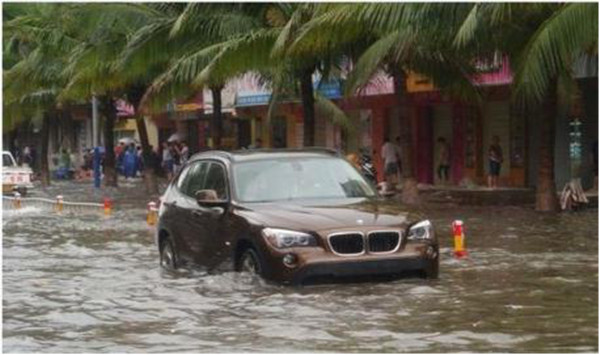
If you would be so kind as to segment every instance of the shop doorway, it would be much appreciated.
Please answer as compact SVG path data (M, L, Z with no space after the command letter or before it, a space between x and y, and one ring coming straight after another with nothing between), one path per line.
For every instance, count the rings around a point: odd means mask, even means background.
M251 124L249 120L245 119L242 119L237 121L238 125L238 148L246 148L250 146L252 144L251 139Z
M272 144L273 148L283 148L287 147L287 123L285 117L278 116L273 119L272 126Z
M442 154L446 154L447 158L445 162L452 163L452 158L451 154L452 150L452 140L453 136L452 123L453 116L452 112L452 108L450 104L442 104L434 106L433 110L433 170L434 184L448 184L452 181L450 168L449 170L439 169L442 162ZM447 175L445 180L440 180L440 171L442 174L442 176ZM439 142L441 138L445 142ZM446 153L442 153L444 149Z

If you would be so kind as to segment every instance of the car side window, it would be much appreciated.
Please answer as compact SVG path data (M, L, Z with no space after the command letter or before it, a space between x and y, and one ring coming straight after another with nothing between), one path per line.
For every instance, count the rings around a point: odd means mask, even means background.
M181 187L178 186L181 192L190 197L195 198L195 194L198 190L202 190L205 182L207 169L210 162L199 162L194 164L190 165L189 170L183 178L182 185Z
M224 200L228 198L227 193L227 183L226 172L225 168L221 163L211 162L208 171L206 178L206 182L203 189L210 189L216 191L217 195L220 200Z
M197 166L199 164L191 164L184 168L184 169L179 176L177 181L176 186L179 191L183 191L186 183L189 182L189 175L193 168Z

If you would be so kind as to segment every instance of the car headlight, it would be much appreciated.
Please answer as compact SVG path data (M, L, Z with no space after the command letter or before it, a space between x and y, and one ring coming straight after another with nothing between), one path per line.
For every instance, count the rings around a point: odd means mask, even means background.
M417 223L410 227L407 237L408 240L433 240L435 237L433 226L429 220L424 220Z
M300 247L308 247L317 245L316 239L311 235L306 233L288 230L271 228L265 228L261 231L263 236L267 241L270 244L274 247L279 249L283 248Z

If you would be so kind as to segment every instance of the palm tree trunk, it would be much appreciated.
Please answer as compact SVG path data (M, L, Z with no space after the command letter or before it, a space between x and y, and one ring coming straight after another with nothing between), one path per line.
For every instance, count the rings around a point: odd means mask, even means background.
M117 113L114 101L110 96L103 96L102 101L103 105L102 110L105 118L104 127L104 140L105 152L103 172L104 172L104 186L118 187L116 167L116 162L114 150L114 127Z
M41 136L42 140L40 157L41 163L41 175L40 179L43 187L46 187L50 185L50 176L48 158L48 154L50 130L49 128L50 122L50 118L49 113L45 112L43 115L42 121Z
M556 84L550 86L550 91L546 98L543 109L543 119L540 132L540 144L539 148L540 156L537 181L536 200L536 210L539 211L553 212L558 211L558 198L556 193L556 189L554 171L554 154L555 132L555 123L557 108L557 103Z
M147 87L141 85L137 85L129 88L127 95L129 102L134 107L136 126L140 140L140 143L142 148L143 168L144 181L147 193L152 194L159 194L158 184L156 176L157 165L158 163L152 153L152 148L149 143L148 133L143 114L142 115L140 104Z
M213 149L218 149L221 147L222 133L222 100L221 96L222 86L214 86L210 88L212 96L213 102L213 113L211 121L211 129L212 137Z
M142 148L144 179L146 190L149 194L155 194L159 193L158 189L158 185L155 173L156 169L155 165L157 164L152 153L152 148L149 143L147 129L143 115L139 112L136 106L135 111L137 115L136 120L136 124Z
M303 112L303 125L304 129L303 142L304 147L310 147L315 145L315 103L312 79L313 67L305 70L300 73L300 88Z
M418 204L420 200L417 182L414 172L413 159L413 148L412 133L413 131L412 118L406 115L402 115L401 129L402 133L400 142L402 155L401 157L403 182L401 199L403 203L410 204ZM393 79L395 92L398 98L398 102L402 107L407 105L406 89L406 74L401 70L390 70Z

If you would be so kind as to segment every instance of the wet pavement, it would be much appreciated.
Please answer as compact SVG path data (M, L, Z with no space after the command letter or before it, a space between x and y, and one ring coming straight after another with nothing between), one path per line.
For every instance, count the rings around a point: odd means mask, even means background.
M151 228L145 223L145 207L148 198L138 183L124 183L118 191L90 192L90 185L60 183L51 188L46 195L64 194L66 200L97 202L106 194L114 196L116 209L110 217L104 217L101 212L83 209L59 215L42 207L26 207L19 211L3 210L3 352L383 352L598 352L598 209L555 215L537 214L527 207L466 207L438 204L422 207L436 227L442 250L439 280L404 279L386 283L312 286L299 288L270 285L236 273L209 275L198 271L173 274L161 270ZM469 258L456 261L452 256L451 223L453 219L464 219Z

